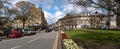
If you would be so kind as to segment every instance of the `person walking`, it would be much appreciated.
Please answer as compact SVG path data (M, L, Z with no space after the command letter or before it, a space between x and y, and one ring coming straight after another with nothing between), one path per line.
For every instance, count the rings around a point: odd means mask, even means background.
M5 29L4 33L7 38L9 35L9 29Z
M10 30L8 28L6 32L7 32L7 37L9 37L9 34Z

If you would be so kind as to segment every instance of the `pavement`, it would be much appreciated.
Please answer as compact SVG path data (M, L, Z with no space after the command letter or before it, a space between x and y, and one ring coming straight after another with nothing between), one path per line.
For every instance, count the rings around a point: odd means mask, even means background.
M42 33L38 33L35 35L22 37L20 38L16 38L4 40L0 41L0 49L53 49L55 40L56 38L57 32L55 31L51 31L53 32L44 33L46 32Z

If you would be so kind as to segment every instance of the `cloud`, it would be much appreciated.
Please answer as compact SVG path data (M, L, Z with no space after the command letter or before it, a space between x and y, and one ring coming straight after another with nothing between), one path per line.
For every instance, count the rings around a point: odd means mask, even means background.
M64 5L64 9L63 12L67 13L78 14L82 12L83 10L84 12L83 7L79 6L73 6L75 5L68 3L70 4Z
M55 14L56 19L59 19L65 16L66 14L65 13L61 11L57 11Z
M9 0L9 2L13 5L11 6L15 6L15 4L21 1L30 1L28 0Z
M49 24L56 23L54 22L59 21L57 20L61 18L66 15L64 14L66 13L64 13L60 11L58 11L54 14L50 13L46 11L44 11L45 17L48 23Z
M55 22L54 17L55 16L50 13L46 11L44 11L45 17L47 21L48 24L53 24L51 23Z
M52 7L54 4L54 0L36 0L32 1L34 0L28 0L31 2L37 5L38 6L41 4L45 5L41 8L48 10L52 9Z
M84 11L90 10L94 9L93 8L89 8L86 10L84 7L80 6L74 6L74 5L69 3L68 0L20 0L21 1L29 1L33 3L38 7L40 7L38 6L42 7L43 10L47 21L49 25L50 24L51 24L55 22L60 18L64 17L67 13L78 14L79 14ZM15 0L14 1L12 0L12 4L15 5L15 3L19 2L19 0ZM62 10L61 11L61 9L62 9Z
M54 10L59 10L59 8L60 7L56 6L55 5Z
M71 4L67 4L69 5L64 5L64 9L63 12L68 13L70 13L74 11L73 5Z

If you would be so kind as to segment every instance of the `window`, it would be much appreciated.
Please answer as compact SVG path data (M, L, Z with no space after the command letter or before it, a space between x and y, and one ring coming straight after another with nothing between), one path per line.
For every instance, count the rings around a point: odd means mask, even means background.
M81 18L81 20L83 19L85 18Z

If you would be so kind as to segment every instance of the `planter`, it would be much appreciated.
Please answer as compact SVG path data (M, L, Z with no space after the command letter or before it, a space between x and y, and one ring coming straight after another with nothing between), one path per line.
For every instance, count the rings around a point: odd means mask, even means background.
M63 44L65 49L80 49L75 42L71 39L62 31L61 30L62 34L61 32Z
M65 49L79 49L79 48L76 44L72 39L63 39L63 42Z

